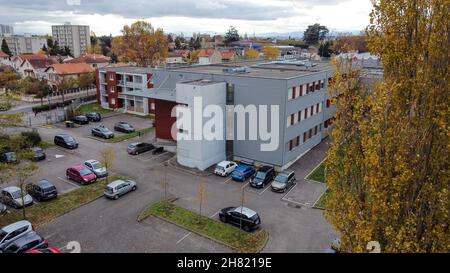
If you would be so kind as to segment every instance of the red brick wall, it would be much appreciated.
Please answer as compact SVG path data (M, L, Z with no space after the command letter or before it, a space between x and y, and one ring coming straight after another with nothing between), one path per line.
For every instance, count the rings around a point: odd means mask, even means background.
M154 103L155 103L155 99L148 99L148 105L149 113L151 114L155 114L156 110L156 106L155 104L155 109L152 110L151 108L151 104Z
M171 131L173 125L176 121L176 117L171 117L172 110L177 104L173 102L162 100L155 100L155 116L156 114L155 121L156 125L155 134L157 139L173 140Z
M106 72L107 90L109 104L109 108L113 109L117 109L118 107L118 96L116 78L116 73L114 72ZM111 93L111 86L114 86L115 90L114 93ZM112 104L112 99L115 99L115 105ZM111 75L113 75L113 80L110 80Z

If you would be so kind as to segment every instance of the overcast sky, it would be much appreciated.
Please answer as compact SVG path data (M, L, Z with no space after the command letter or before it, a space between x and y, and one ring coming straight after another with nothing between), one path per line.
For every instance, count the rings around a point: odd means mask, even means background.
M318 23L327 26L330 30L345 31L358 31L364 29L369 22L369 14L371 10L371 0L132 0L0 0L0 24L8 24L14 26L15 33L51 34L51 25L64 23L69 21L73 24L81 24L90 25L92 31L97 35L118 35L124 24L129 24L138 19L144 19L151 22L153 26L163 28L165 32L178 33L183 32L187 37L194 32L224 33L230 25L235 25L241 34L282 33L303 31L309 24Z

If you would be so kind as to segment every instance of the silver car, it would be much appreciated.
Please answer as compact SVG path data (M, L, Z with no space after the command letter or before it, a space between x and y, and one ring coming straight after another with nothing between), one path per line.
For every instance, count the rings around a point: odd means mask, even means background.
M31 205L33 204L33 200L31 196L24 190L23 193L23 199L22 196L22 192L20 188L19 187L11 186L13 187L8 187L3 189L0 194L0 198L3 203L7 205L11 206L17 209L22 207Z
M271 186L273 192L283 193L295 185L296 181L295 174L293 171L288 171L288 170L283 172L278 174L278 175L273 182Z
M23 220L25 221L20 221L7 226L0 229L0 249L1 249L10 243L23 236L33 231L33 227L31 223L28 221Z
M103 178L108 176L108 173L106 168L102 166L100 162L96 160L88 160L84 162L84 165L90 170L99 178Z
M122 195L124 195L129 192L137 190L137 186L136 182L129 180L118 180L113 182L106 186L104 193L104 195L108 198L115 199L115 200L119 199Z

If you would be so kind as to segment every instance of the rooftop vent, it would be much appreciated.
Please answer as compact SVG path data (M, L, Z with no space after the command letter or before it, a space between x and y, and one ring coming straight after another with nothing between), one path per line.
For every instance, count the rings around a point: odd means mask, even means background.
M235 74L242 73L249 73L250 71L249 67L227 67L223 69L224 74L225 73Z

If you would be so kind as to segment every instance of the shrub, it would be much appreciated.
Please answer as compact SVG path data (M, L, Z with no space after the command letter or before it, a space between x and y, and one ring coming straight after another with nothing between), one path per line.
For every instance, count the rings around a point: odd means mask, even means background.
M23 138L24 138L26 142L33 146L35 146L39 144L42 140L42 139L40 135L37 131L31 131L29 132L22 132L21 134Z

